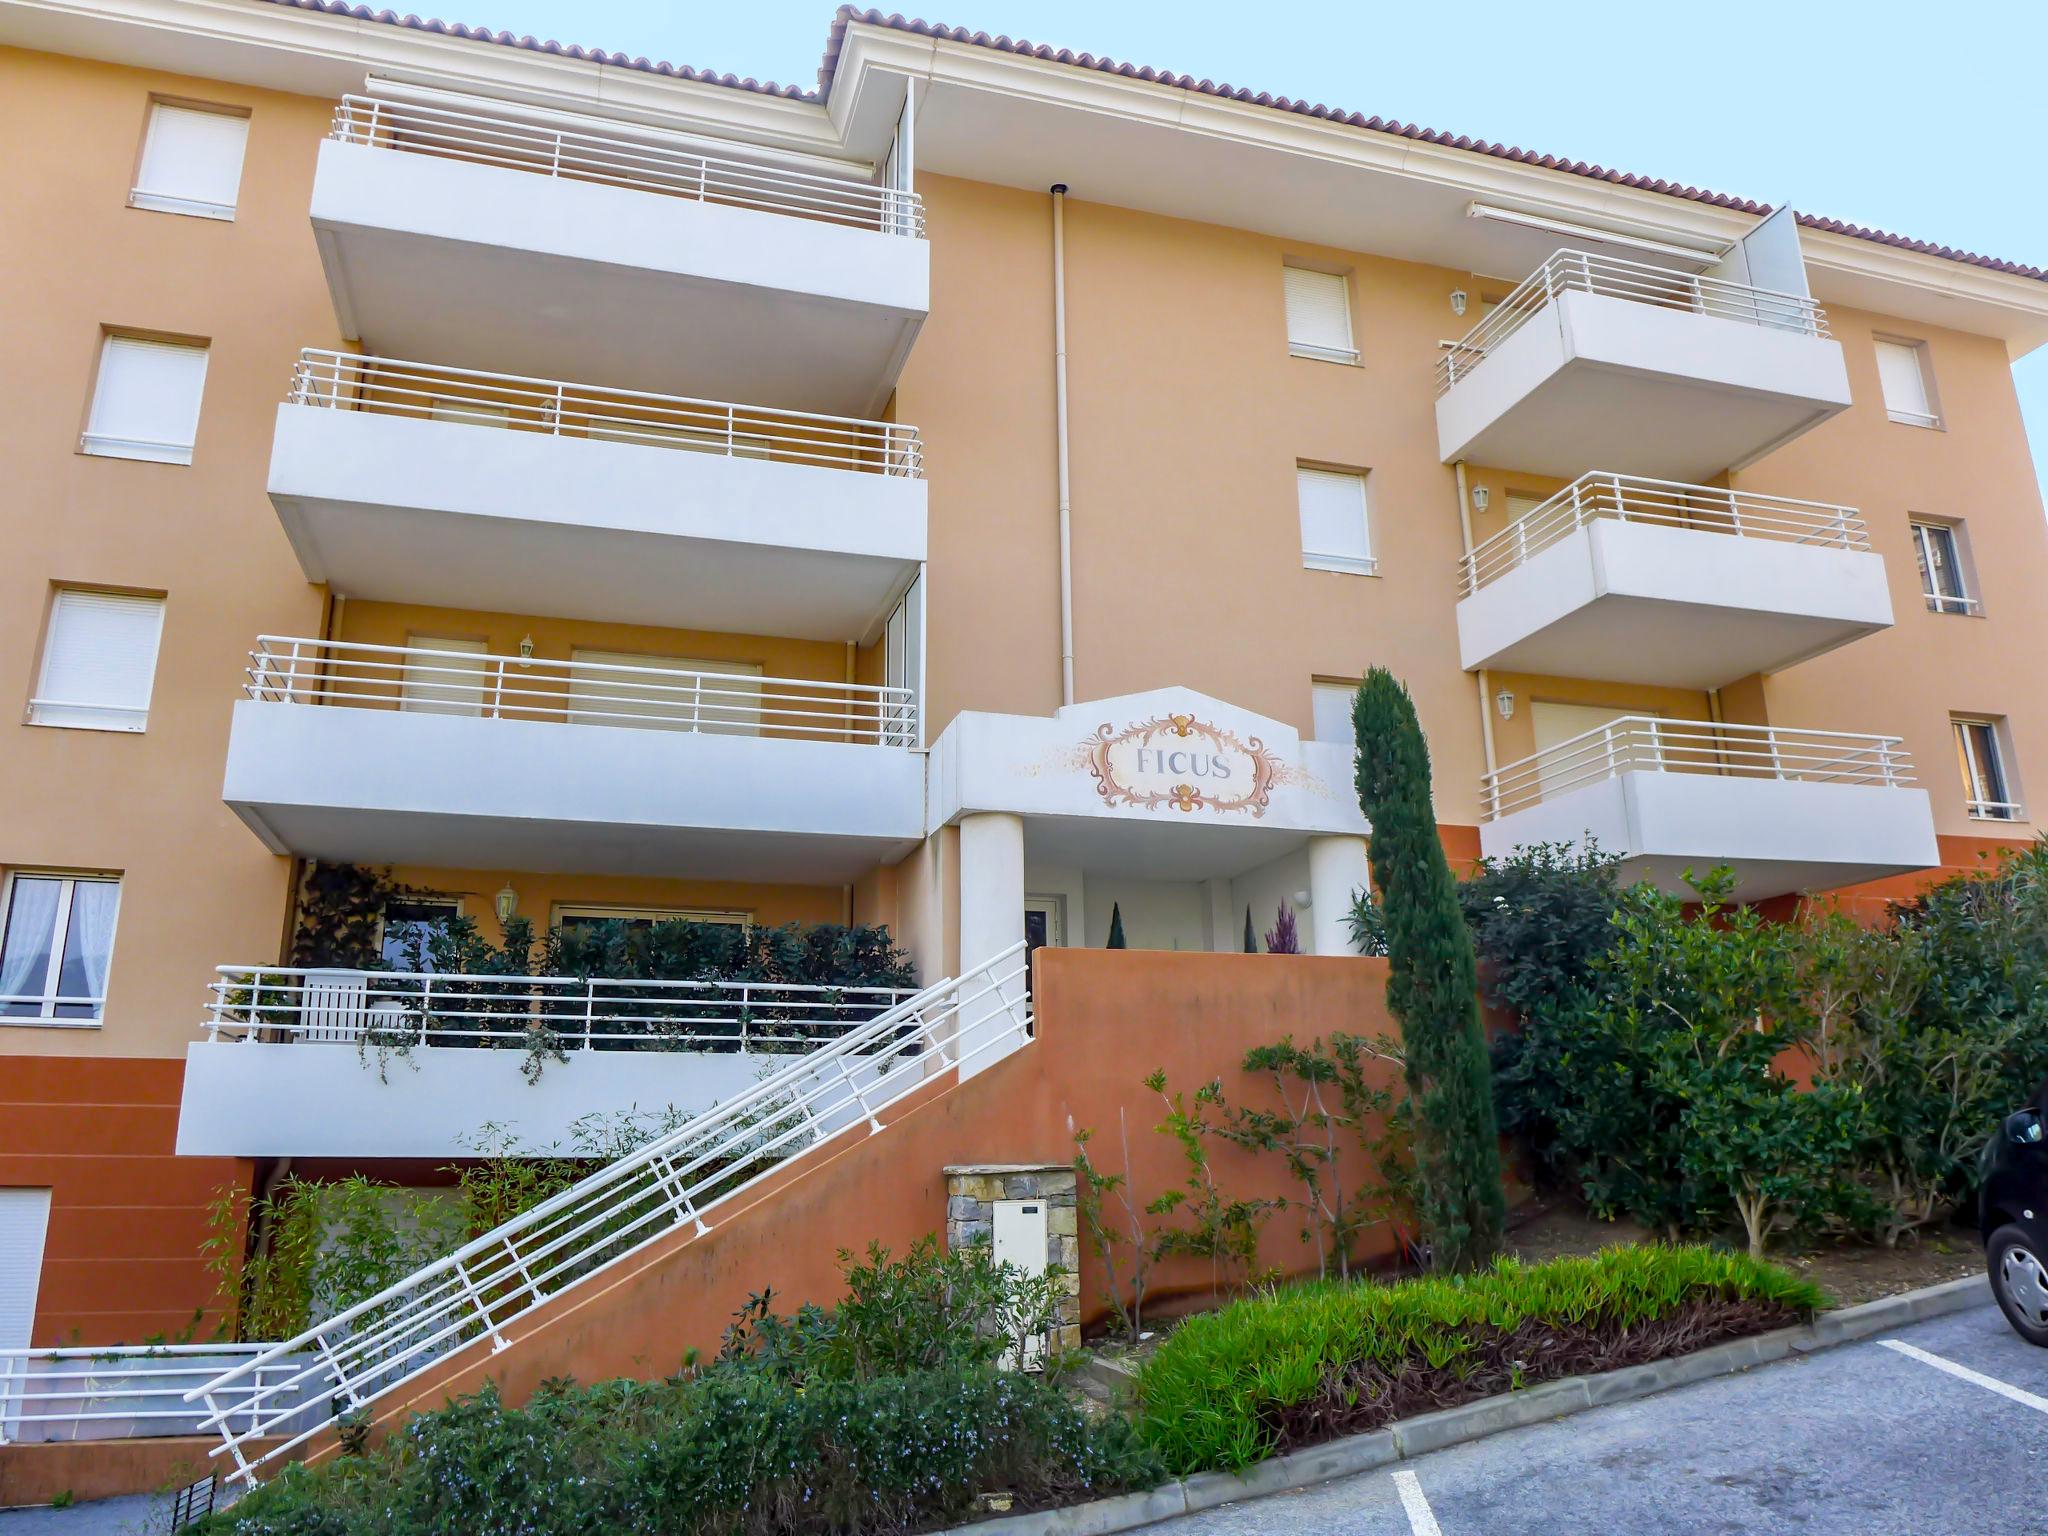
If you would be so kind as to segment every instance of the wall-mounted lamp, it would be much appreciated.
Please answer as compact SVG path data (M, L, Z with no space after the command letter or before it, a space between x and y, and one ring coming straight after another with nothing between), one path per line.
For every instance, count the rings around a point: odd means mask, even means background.
M1515 709L1516 697L1512 690L1503 688L1495 695L1495 702L1500 718L1504 721L1511 720Z
M532 635L528 633L522 637L518 644L518 654L522 661L530 660L534 656L535 644Z
M501 926L509 922L516 912L518 904L518 893L509 882L494 896L494 910Z
M1462 318L1466 313L1468 301L1468 293L1462 289L1453 289L1449 296L1451 306L1455 316Z
M1297 890L1292 897L1292 905L1297 909L1304 909L1312 906L1312 893L1307 890Z
M1474 510L1483 515L1486 511L1490 501L1490 490L1484 485L1476 485L1471 490L1471 500Z

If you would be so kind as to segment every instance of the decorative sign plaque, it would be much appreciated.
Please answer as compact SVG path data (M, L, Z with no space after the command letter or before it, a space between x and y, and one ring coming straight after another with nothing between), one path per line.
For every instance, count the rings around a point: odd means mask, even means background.
M1170 807L1187 814L1203 808L1222 814L1243 813L1263 817L1280 765L1257 737L1247 739L1186 714L1169 714L1118 729L1104 722L1085 744L1089 767L1103 801L1110 806L1127 805L1146 810Z

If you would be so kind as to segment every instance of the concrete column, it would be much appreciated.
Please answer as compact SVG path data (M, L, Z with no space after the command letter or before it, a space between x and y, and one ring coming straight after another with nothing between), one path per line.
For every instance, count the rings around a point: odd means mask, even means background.
M1366 840L1352 835L1321 835L1308 839L1310 903L1310 950L1317 955L1355 955L1347 920L1355 891L1370 887Z
M960 961L962 977L1024 939L1024 863L1022 818L1008 813L979 813L963 817L959 824ZM1024 981L1021 975L995 994L963 1007L958 1032L963 1079L985 1069L1022 1042L1017 1038L998 1046L988 1043L1002 1035L1011 1018L1019 1016L1024 1003Z

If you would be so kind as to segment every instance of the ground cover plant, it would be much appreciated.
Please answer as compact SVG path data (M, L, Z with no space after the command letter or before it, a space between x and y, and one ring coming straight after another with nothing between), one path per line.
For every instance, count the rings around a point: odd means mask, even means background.
M310 1470L295 1466L201 1528L210 1536L580 1536L646 1530L669 1536L875 1536L940 1528L972 1515L978 1492L1003 1490L1025 1507L1067 1503L1158 1481L1164 1469L1125 1417L1084 1414L1051 1377L999 1369L1017 1330L1045 1324L1054 1299L1011 1267L993 1265L983 1247L949 1255L928 1238L903 1257L842 1255L849 1295L839 1306L779 1313L765 1292L740 1312L716 1357L659 1382L547 1383L526 1406L508 1407L490 1389L414 1419L387 1441Z
M1136 1392L1138 1432L1174 1474L1242 1469L1266 1457L1386 1425L1397 1419L1560 1378L1634 1365L1799 1322L1824 1305L1817 1288L1744 1255L1696 1247L1616 1247L1591 1258L1569 1258L1533 1266L1502 1258L1486 1270L1393 1283L1323 1281L1248 1297L1184 1322L1141 1368Z

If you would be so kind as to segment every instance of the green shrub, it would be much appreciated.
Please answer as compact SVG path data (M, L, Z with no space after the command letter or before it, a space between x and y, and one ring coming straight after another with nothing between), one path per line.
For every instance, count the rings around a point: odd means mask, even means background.
M1367 1282L1320 1282L1252 1298L1186 1321L1141 1368L1137 1389L1139 1431L1174 1474L1242 1469L1280 1448L1280 1422L1340 1381L1366 1390L1418 1368L1454 1382L1502 1340L1531 1324L1614 1335L1642 1329L1703 1303L1752 1303L1747 1315L1772 1321L1812 1313L1825 1303L1817 1288L1747 1256L1702 1248L1633 1247L1532 1266L1504 1259L1479 1272L1383 1285ZM1522 1379L1533 1382L1547 1374L1538 1363Z
M1463 920L1432 806L1428 747L1407 690L1384 669L1373 668L1359 689L1352 708L1357 752L1356 783L1360 804L1374 831L1368 848L1373 882L1385 901L1389 966L1387 1008L1401 1024L1416 1179L1416 1209L1435 1268L1456 1269L1483 1260L1499 1246L1505 1207L1488 1053L1480 1018L1473 942Z
M748 1305L716 1360L661 1382L547 1383L525 1407L506 1408L492 1388L417 1418L384 1444L309 1471L295 1466L205 1526L212 1536L588 1536L611 1531L660 1531L666 1536L847 1535L932 1529L970 1515L977 1492L1004 1489L1029 1504L1054 1504L1151 1483L1162 1475L1157 1458L1123 1417L1091 1418L1046 1379L995 1369L1003 1340L981 1329L978 1312L1034 1306L1030 1285L1013 1269L991 1265L984 1249L948 1256L927 1241L898 1261L875 1249L863 1264L846 1257L850 1297L841 1307L777 1315L762 1295Z

